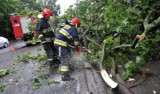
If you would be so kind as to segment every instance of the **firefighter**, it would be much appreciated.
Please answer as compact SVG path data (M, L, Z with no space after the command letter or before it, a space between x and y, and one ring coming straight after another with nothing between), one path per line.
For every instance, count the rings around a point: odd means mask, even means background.
M59 68L62 74L62 81L68 81L74 79L70 76L69 71L69 63L71 46L77 49L75 50L78 50L79 46L79 36L77 30L78 27L79 29L80 25L80 21L79 19L75 17L75 19L74 17L71 21L67 21L65 26L61 29L59 31L57 34L56 38L55 39L54 44L57 49L59 53L60 59L61 57L60 63L61 61L60 67L61 68Z
M58 60L56 56L57 52L56 48L54 46L54 41L55 35L53 31L51 30L50 25L48 21L50 18L51 15L52 17L52 11L49 9L44 9L41 14L41 16L38 15L39 19L36 27L37 34L39 39L40 39L44 49L47 55L48 60L50 67L50 71L52 71L54 67L56 67L58 63Z

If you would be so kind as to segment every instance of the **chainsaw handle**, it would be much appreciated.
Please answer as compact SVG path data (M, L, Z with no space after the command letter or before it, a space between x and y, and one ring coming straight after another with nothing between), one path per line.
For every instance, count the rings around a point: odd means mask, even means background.
M75 47L71 45L69 45L67 46L73 49L75 49Z

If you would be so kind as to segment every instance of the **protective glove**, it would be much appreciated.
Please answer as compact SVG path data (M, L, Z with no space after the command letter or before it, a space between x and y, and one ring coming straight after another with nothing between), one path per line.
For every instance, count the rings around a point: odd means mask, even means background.
M42 41L41 43L44 44L42 43L46 43L46 41Z
M46 43L45 38L43 37L40 38L41 42L42 43Z

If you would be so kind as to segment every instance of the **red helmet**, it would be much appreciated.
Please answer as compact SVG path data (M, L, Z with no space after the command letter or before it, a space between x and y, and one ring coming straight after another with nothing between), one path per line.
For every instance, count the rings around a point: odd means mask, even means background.
M75 17L75 19L74 17L71 21L73 24L74 25L77 27L80 27L80 20L79 19Z
M42 15L45 19L49 19L52 14L52 11L49 9L45 9L42 11Z

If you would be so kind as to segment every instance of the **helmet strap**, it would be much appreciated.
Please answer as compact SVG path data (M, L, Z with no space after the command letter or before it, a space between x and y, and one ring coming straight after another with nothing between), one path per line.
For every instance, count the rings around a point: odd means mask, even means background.
M76 29L78 26L77 22L75 25Z

